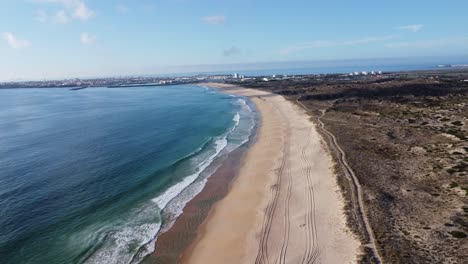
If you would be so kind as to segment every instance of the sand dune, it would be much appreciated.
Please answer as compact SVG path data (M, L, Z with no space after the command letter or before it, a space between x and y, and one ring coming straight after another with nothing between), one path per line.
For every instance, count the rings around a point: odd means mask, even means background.
M302 109L280 96L257 90L239 88L223 85L215 85L227 92L249 97L255 104L260 113L261 123L257 140L249 150L239 173L226 197L216 205L200 229L199 236L195 242L183 256L182 262L189 263L356 263L360 244L347 228L343 211L344 202L337 185L335 176L332 172L332 162L313 124Z

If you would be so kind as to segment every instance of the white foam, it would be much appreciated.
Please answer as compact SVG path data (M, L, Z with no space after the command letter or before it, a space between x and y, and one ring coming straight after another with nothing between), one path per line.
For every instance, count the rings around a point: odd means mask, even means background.
M239 125L240 119L240 114L238 113L237 112L233 119L234 123L235 121L235 126Z
M246 105L246 101L244 99L240 98L236 100L238 101L237 102L241 105Z
M86 260L86 263L97 264L103 263L126 264L131 262L135 253L129 247L131 246L135 250L137 250L144 245L148 245L152 246L153 248L147 250L153 250L155 246L150 244L161 228L161 223L147 223L135 226L127 226L119 228L119 230L115 232L106 232L107 234L102 246L92 255Z
M175 198L170 202L168 204L165 209L165 213L170 214L169 218L163 215L164 219L167 220L162 227L161 232L163 233L170 229L174 223L178 216L180 216L183 212L183 210L187 203L192 200L195 196L201 192L205 186L207 179L210 175L209 173L207 176L200 180L197 180L187 188L183 191Z
M238 102L244 110L245 109L250 112L252 112L252 111L251 107L247 104L245 99L240 98L237 100L237 104Z
M201 172L203 172L213 161L218 154L226 147L227 143L227 139L225 137L220 139L216 140L215 144L216 146L215 153L208 158L199 165L197 169L197 172L184 178L184 180L166 190L163 194L151 200L156 203L161 210L165 208L167 204L198 178Z

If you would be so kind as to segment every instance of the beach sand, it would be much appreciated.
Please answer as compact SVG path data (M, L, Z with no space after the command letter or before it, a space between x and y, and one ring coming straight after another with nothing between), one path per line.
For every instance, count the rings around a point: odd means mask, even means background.
M360 243L346 226L344 211L344 201L337 185L332 169L332 160L313 124L304 110L280 96L258 90L239 88L222 84L206 84L226 92L248 97L254 102L260 114L261 122L258 133L257 140L247 152L238 174L226 196L211 209L207 217L197 230L197 237L180 259L182 263L342 263L355 263L360 252Z

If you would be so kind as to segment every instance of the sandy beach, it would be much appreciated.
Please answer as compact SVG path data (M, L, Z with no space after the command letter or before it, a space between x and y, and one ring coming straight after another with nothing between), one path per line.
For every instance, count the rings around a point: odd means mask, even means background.
M247 152L238 174L226 196L216 204L198 230L197 238L182 256L182 263L336 263L355 263L360 250L360 244L345 224L344 202L332 170L332 161L313 124L304 110L280 96L257 90L240 88L221 84L208 84L229 93L249 97L255 104L260 114L261 122L258 133L257 140Z

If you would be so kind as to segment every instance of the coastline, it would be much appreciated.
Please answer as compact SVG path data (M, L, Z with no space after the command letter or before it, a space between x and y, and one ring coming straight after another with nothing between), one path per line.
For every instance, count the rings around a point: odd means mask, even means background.
M198 229L211 212L214 205L220 200L224 198L229 191L231 184L237 175L247 151L255 140L258 127L258 122L254 122L251 133L248 138L248 141L239 146L235 149L223 155L217 157L211 166L213 171L207 178L202 190L197 193L194 197L185 204L183 211L167 229L162 231L154 242L156 246L155 250L141 260L141 263L178 263L183 252L192 245L198 234ZM258 113L252 106L251 102L248 102L252 111L251 115L254 120L258 118ZM214 88L207 85L201 85L210 88Z
M257 131L257 141L248 149L238 172L225 197L215 204L204 221L197 229L196 238L178 260L182 263L261 263L275 259L283 263L309 262L319 260L325 263L355 263L360 252L360 243L347 227L344 212L344 200L332 171L333 166L329 152L325 148L321 138L307 114L297 106L278 95L251 89L245 89L227 85L210 83L204 85L219 89L224 92L249 97L256 106L262 122Z
M144 259L141 263L178 263L182 254L196 241L198 231L201 225L210 214L213 207L219 200L223 199L228 192L231 184L237 175L248 148L249 144L242 146L228 154L226 158L220 162L220 166L216 170L208 179L202 191L186 204L181 215L176 220L170 229L159 235L156 244L156 250Z

